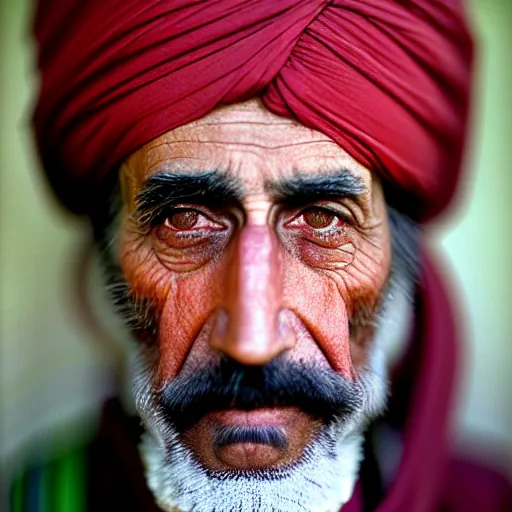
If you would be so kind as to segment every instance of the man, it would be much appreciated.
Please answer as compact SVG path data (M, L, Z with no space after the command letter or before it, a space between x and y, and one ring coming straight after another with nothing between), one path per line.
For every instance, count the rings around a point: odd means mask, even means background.
M456 186L466 129L472 47L459 2L239 1L210 2L41 2L35 19L42 87L34 121L44 167L58 196L71 211L89 215L102 249L114 300L131 327L139 355L132 374L134 403L145 429L139 448L147 490L126 420L111 405L98 441L91 450L90 510L112 507L136 510L225 511L452 510L458 502L449 484L447 432L457 348L452 313L440 279L420 241L418 225L446 208ZM466 488L463 506L477 503ZM386 357L390 346L399 347L394 361ZM393 397L384 420L380 420L389 394Z

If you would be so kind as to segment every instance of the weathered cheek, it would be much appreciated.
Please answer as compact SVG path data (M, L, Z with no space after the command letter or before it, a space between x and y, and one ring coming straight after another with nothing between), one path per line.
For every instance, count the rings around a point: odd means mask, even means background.
M148 300L155 305L158 311L168 293L169 287L169 283L167 279L165 270L154 256L151 246L138 236L129 233L123 233L121 240L121 248L119 261L123 275L129 286L131 293L136 300Z
M286 267L284 306L294 312L304 324L326 357L333 369L348 379L353 379L354 375L350 356L348 316L345 301L334 281L327 276L304 265L290 258L287 262Z
M342 272L337 273L352 300L349 305L349 314L353 312L353 305L364 300L369 305L377 300L386 282L389 272L391 260L391 254L388 242L384 241L378 245L367 241L361 241L354 258L350 265L347 265Z
M287 257L284 302L284 306L292 311L302 321L329 362L333 369L348 379L354 379L357 371L355 365L357 350L350 337L349 320L358 304L372 305L376 304L389 272L390 255L386 248L377 250L374 245L361 243L351 262L341 269L314 269L292 257Z
M186 274L170 276L171 285L160 314L158 341L160 354L159 363L159 378L161 382L166 382L177 375L195 339L220 301L219 292L221 285L219 277L223 273L217 268L217 264L213 264L200 270Z
M175 272L166 267L155 254L153 244L141 235L130 228L126 220L121 229L119 261L122 272L135 300L149 301L153 308L158 326L157 339L149 341L158 343L159 363L156 380L162 382L176 376L194 340L219 300L220 278L223 274L213 262L192 272Z

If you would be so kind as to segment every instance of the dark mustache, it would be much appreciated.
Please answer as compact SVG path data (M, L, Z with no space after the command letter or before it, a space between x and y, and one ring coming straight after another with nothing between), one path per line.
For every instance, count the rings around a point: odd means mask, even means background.
M218 366L201 369L191 377L183 378L178 377L161 390L157 399L161 409L167 420L181 432L191 426L208 413L233 408L248 410L262 407L295 406L317 419L323 420L327 424L334 420L350 415L361 406L364 397L360 387L348 381L330 369L291 361L279 357L264 366L246 366L229 359L223 359Z

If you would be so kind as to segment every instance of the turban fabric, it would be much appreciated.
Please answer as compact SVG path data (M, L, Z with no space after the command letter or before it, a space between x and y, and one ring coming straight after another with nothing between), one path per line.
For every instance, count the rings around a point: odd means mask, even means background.
M381 177L392 199L400 202L402 209L420 221L438 214L448 203L457 184L467 123L472 46L460 0L214 0L202 1L108 0L40 0L35 25L41 83L34 119L36 138L45 171L58 197L72 212L91 213L113 185L119 165L134 151L163 133L204 116L218 105L237 102L257 96L276 114L290 117L329 136L355 159Z

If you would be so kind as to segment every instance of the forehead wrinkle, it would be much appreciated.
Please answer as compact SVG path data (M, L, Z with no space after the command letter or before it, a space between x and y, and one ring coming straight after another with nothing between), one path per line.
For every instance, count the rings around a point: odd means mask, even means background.
M254 147L259 149L276 150L294 147L298 147L316 144L335 144L331 141L327 140L313 140L296 142L292 142L287 144L273 145L259 144L254 142L242 141L216 140L179 139L167 141L157 146L156 145L147 149L157 149L163 146L170 146L178 144L199 144L203 145L238 146Z
M309 141L328 142L335 144L328 136L323 133L304 126L297 122L288 122L279 117L268 119L256 119L252 116L233 120L220 115L218 120L212 120L207 117L189 124L178 127L162 135L161 139L167 142L197 140L226 140L237 141L245 139L249 143L254 139L260 139L266 142L268 138L273 142L275 138L283 140L290 139L303 142ZM272 144L263 144L267 146L272 146Z
M267 130L272 128L281 129L285 126L291 136L299 136L302 138L310 138L314 137L324 141L334 142L327 135L309 128L303 125L270 121L260 121L241 120L237 121L227 121L210 123L198 124L194 126L187 125L178 128L175 132L194 130L199 132L207 131L213 128L217 128L222 133L230 132L232 128L237 131L241 129L255 135L260 128Z
M234 125L244 124L251 125L262 125L266 126L270 125L279 126L286 126L293 125L292 121L288 122L277 122L267 121L269 122L261 121L241 120L239 121L223 121L211 122L197 123L194 125L190 124L186 126L201 126Z
M146 175L144 179L151 175L168 172L170 171L176 174L190 174L196 172L204 172L205 170L218 169L220 166L200 164L198 163L202 161L208 163L208 159L199 157L183 156L177 156L165 160L158 161L148 166L146 170ZM185 161L197 162L199 165L187 163L180 165L180 163Z
M272 138L267 135L268 144L252 142L252 135L258 135L249 130L242 134L242 140L236 140L237 133L210 133L206 130L200 133L187 124L169 132L147 145L138 159L140 172L136 170L137 165L132 167L139 179L169 170L168 166L172 163L171 172L186 173L202 172L214 169L237 176L247 194L264 192L271 188L274 182L282 181L286 176L309 178L316 176L332 176L338 174L339 168L347 168L357 179L362 179L370 190L372 173L355 161L339 146L332 140L320 133L300 125L294 126L296 132L305 131L307 135L315 138L307 140L302 137L294 140L290 133L286 138L293 139L289 143L274 144L275 140L282 140L283 137ZM255 121L236 122L224 121L202 123L202 127L219 125L230 126L250 125L255 126L291 126L291 122L270 123ZM235 140L228 140L231 134ZM302 161L304 165L297 165Z

